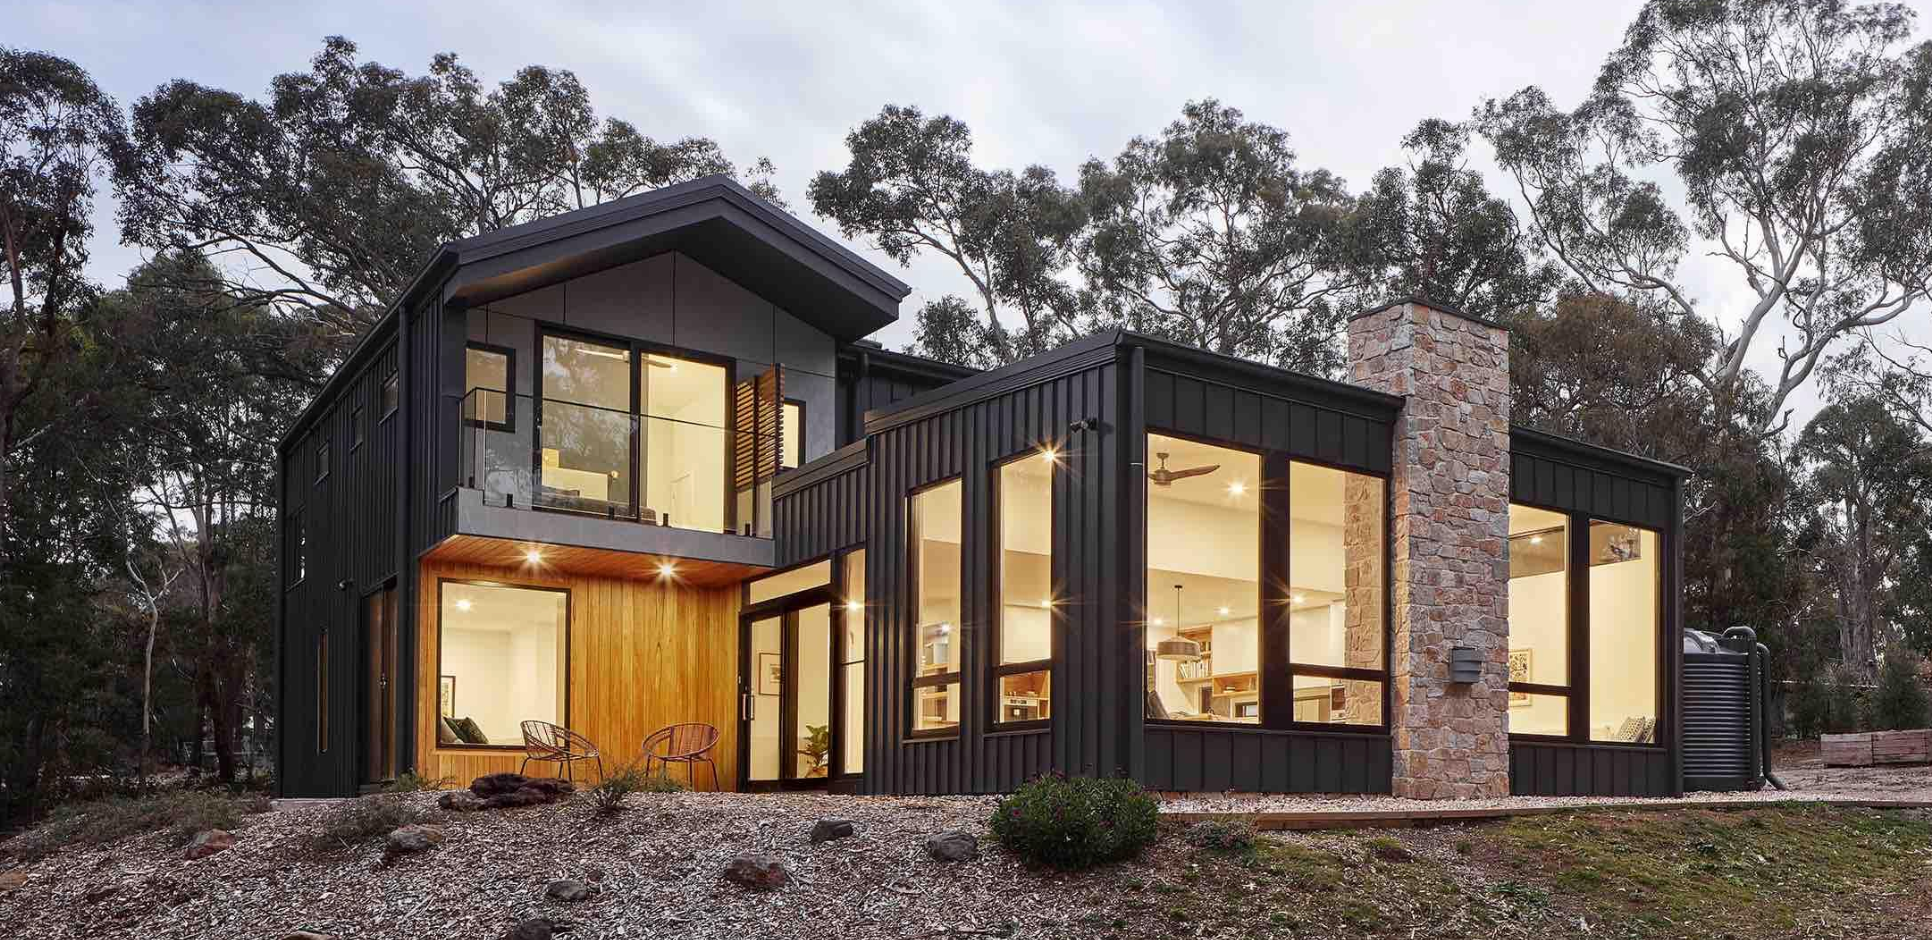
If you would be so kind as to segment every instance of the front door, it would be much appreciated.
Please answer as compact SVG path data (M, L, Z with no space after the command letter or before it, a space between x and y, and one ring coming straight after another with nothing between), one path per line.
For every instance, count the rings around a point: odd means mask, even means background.
M397 651L396 588L392 585L365 598L362 620L361 720L359 724L361 783L376 784L393 779L396 773L396 751L395 747Z
M741 673L740 764L742 789L784 789L823 786L830 773L836 737L832 719L832 610L829 602L819 601L776 612L744 617L741 627Z

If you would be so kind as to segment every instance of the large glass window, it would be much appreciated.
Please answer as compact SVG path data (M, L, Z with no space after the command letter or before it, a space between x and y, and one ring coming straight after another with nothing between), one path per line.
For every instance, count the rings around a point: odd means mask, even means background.
M802 566L750 582L747 586L747 604L754 605L777 598L823 586L831 581L831 561L822 561Z
M514 414L510 393L514 354L510 349L471 343L466 348L465 373L466 419L495 430L512 431Z
M717 532L728 531L727 496L730 451L727 445L728 373L724 366L651 352L639 356L641 411L639 472L642 484L642 506L646 520L678 527Z
M440 717L439 740L475 746L521 747L520 723L529 719L567 725L565 702L568 665L566 651L568 595L566 591L446 580L439 585L439 695L448 716Z
M1148 719L1256 723L1260 721L1260 568L1259 564L1261 459L1256 454L1150 433L1146 515L1145 708Z
M1564 514L1512 503L1509 510L1509 729L1512 734L1568 735L1570 631L1569 547L1568 518Z
M798 401L786 401L782 407L781 421L782 425L781 431L782 443L780 455L780 467L789 469L801 466L803 461L802 452L804 409L803 403Z
M915 592L913 707L912 729L915 734L955 730L960 720L960 655L962 484L957 479L914 493L908 501L908 535L912 582Z
M1386 677L1385 630L1386 534L1385 485L1380 478L1297 462L1290 463L1288 544L1289 564L1289 637L1295 722L1382 725L1383 682Z
M1052 581L1052 482L1057 460L1053 449L1042 449L1002 463L996 472L999 554L998 660L994 672L997 685L995 723L1018 723L1049 720L1051 716L1051 666L1055 593Z
M1590 737L1597 742L1655 743L1657 726L1660 551L1658 533L1635 526L1592 520L1589 527L1589 646L1590 656L1589 689Z
M843 774L863 773L865 714L865 669L866 577L865 573L866 553L863 548L846 553L843 559L845 596L842 613L842 650L840 670L844 693L844 709L841 732Z
M630 515L630 474L633 419L631 413L631 356L629 348L556 336L543 337L542 387L543 400L539 426L539 486L534 500L541 506L603 515Z

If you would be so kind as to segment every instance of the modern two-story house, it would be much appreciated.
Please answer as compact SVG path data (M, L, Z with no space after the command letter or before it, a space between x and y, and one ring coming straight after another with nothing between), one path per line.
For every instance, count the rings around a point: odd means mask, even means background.
M699 721L722 731L715 762L724 788L830 787L873 794L1003 791L1040 772L1131 775L1154 789L1382 793L1434 797L1521 793L1681 793L1679 610L1682 469L1511 426L1505 330L1421 299L1390 303L1351 320L1349 382L1304 376L1125 332L1102 333L985 374L885 350L865 338L894 321L908 286L727 179L712 177L443 246L295 424L282 444L284 579L280 614L280 786L287 795L346 795L404 772L460 780L521 765L521 721L569 726L620 762L654 729Z

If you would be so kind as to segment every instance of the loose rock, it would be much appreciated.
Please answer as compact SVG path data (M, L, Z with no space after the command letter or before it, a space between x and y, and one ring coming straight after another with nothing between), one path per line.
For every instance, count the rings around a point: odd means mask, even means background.
M503 940L553 940L556 925L547 918L525 918L503 935Z
M0 873L0 890L9 890L24 886L28 880L27 874L24 870L16 869Z
M224 830L205 830L195 835L184 853L185 858L192 860L200 859L234 847L236 841L233 834Z
M498 794L514 792L530 783L530 779L515 773L497 773L474 778L469 788L476 796L487 798Z
M722 876L726 880L754 890L773 890L787 884L791 873L777 856L747 850L733 858L723 869Z
M810 842L819 843L852 836L855 832L855 826L850 820L831 818L817 820L810 833Z
M438 799L438 805L445 810L457 812L471 812L486 809L486 802L469 791L451 791L442 794Z
M925 842L925 849L930 856L938 861L955 862L971 860L978 856L978 842L976 837L962 830L950 830L928 836Z
M296 930L282 936L281 940L338 940L334 935L320 933L303 930Z
M444 832L440 827L428 825L409 824L391 831L387 837L385 853L390 856L415 853L425 851L442 842L444 838Z
M572 879L561 879L550 882L546 888L546 897L552 900L566 902L575 902L589 899L596 893L596 889L586 883Z

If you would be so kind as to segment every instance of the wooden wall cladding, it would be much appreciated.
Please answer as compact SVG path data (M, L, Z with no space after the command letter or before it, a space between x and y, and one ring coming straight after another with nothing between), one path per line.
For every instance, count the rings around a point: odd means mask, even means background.
M517 770L523 756L521 750L442 749L436 746L439 581L446 580L491 580L507 584L570 590L568 725L600 746L607 771L638 757L642 738L661 727L681 721L699 721L717 726L723 735L713 754L721 787L733 789L736 780L739 587L702 587L505 568L425 559L421 566L417 618L420 655L415 710L417 718L417 773L429 778L450 777L458 787L483 774ZM709 787L707 770L699 767L703 787ZM584 765L577 766L577 780L585 781Z
M1513 796L1612 796L1661 797L1677 795L1674 779L1675 771L1670 751L1664 748L1574 744L1557 742L1511 741L1510 746L1510 783Z

